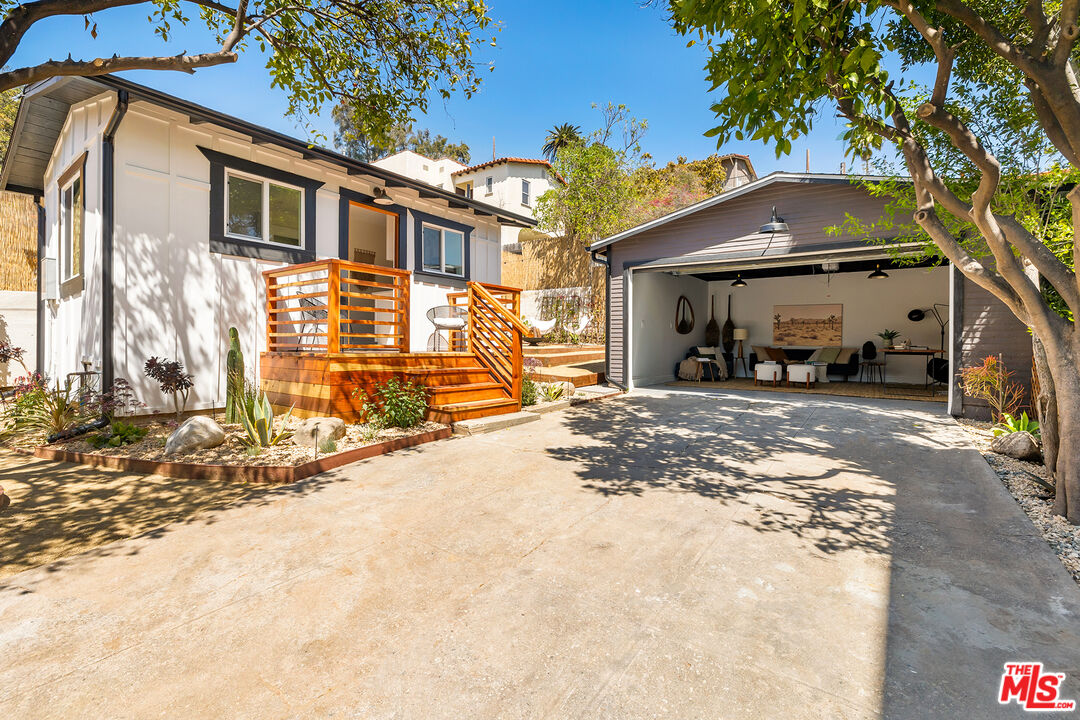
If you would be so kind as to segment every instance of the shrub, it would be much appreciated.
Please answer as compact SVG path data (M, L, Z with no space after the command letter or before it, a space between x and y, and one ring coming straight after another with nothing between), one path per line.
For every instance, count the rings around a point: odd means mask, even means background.
M538 391L536 383L528 375L522 378L521 393L521 400L522 406L531 406L536 404L538 396Z
M550 383L543 386L542 395L545 401L552 402L559 400L565 395L565 386L561 383Z
M162 393L172 397L175 411L178 419L186 408L190 388L193 386L193 377L184 370L183 363L152 357L145 362L144 371L147 377L159 383Z
M8 341L0 341L0 363L8 364L15 360L23 369L30 376L30 371L25 364L25 349L14 345Z
M325 454L330 454L337 451L337 441L332 437L327 437L319 442L318 449L321 452Z
M963 392L970 397L986 401L991 409L993 422L1001 423L1006 415L1014 415L1022 400L1022 389L1019 384L1011 381L1013 373L1007 369L1000 356L987 356L981 365L972 366L961 369L960 373Z
M384 382L376 384L374 394L370 396L360 388L353 390L353 396L363 400L363 412L368 423L380 428L392 427L405 428L415 427L423 422L428 405L426 388L418 382L404 382L393 376Z
M1009 413L1003 414L1001 421L993 429L994 436L1017 432L1027 432L1033 435L1036 439L1040 439L1039 424L1036 420L1029 418L1025 410L1018 419Z
M264 392L251 409L244 408L240 415L240 420L247 436L240 441L249 447L267 447L275 445L288 438L292 433L286 429L293 408L289 409L281 420L276 431L274 429L274 418L272 408Z
M106 431L90 436L87 441L94 447L100 449L104 447L117 447L135 443L143 439L147 433L146 429L133 424L114 420Z
M15 401L18 411L16 425L26 429L43 431L49 434L60 433L90 419L93 415L87 406L80 404L70 382L65 383L62 387L58 382L51 388L33 388Z
M133 389L128 381L123 378L117 378L109 389L100 393L90 391L83 396L83 402L93 414L107 418L111 422L117 416L131 415L138 409L145 406L137 398Z

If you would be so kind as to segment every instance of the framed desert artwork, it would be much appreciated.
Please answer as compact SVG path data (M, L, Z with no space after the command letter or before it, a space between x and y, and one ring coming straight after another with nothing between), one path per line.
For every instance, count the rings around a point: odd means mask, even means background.
M840 346L842 342L842 304L810 304L806 305L774 305L773 322L773 344L777 346Z

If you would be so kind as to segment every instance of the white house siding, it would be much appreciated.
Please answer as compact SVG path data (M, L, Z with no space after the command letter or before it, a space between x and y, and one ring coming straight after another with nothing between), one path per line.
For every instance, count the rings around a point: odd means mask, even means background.
M459 186L469 182L473 182L473 197L477 200L526 217L534 217L537 199L553 187L553 180L550 170L545 166L532 163L523 163L511 161L469 172L460 173L454 176L454 184ZM509 226L502 227L501 244L516 243L521 229ZM522 198L521 180L528 180L530 184L530 202L527 206L521 202ZM486 180L489 176L493 179L492 194L486 192Z
M87 153L84 175L83 287L82 291L59 301L47 301L44 314L44 354L42 369L48 376L63 381L67 374L82 370L81 359L88 359L98 371L101 367L101 215L102 199L101 176L101 136L115 103L114 95L108 93L72 106L46 169L44 181L45 194L44 199L47 218L44 257L59 263L58 179L83 153Z
M144 102L135 102L124 117L115 139L114 320L115 376L128 379L152 412L170 409L156 386L144 378L143 365L153 355L182 360L196 379L188 406L193 409L220 407L224 401L223 379L229 326L239 329L249 375L256 377L259 353L265 349L265 292L262 271L281 264L209 252L210 168L198 145L325 183L316 193L316 254L320 257L338 257L339 187L370 195L373 186L328 163L306 160L290 150L252 144L249 138L210 125L190 123L187 117ZM56 378L80 369L79 360L87 356L101 370L101 134L113 107L112 93L96 99L73 107L46 176L47 257L57 257L57 178L84 149L88 151L85 175L85 287L81 294L50 304L45 319L46 371ZM474 280L499 283L499 225L493 220L418 199L415 192L396 188L392 192L399 204L474 227L470 244ZM424 349L427 302L444 304L446 291L458 288L424 281L429 291L413 292L410 323L414 351ZM406 217L408 267L414 267L414 221L410 212Z

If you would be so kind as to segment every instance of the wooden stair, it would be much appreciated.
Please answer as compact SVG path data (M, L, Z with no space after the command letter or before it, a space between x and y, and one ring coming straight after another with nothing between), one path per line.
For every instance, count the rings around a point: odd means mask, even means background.
M516 412L521 409L519 399L510 397L504 387L496 381L491 371L476 362L467 366L435 369L414 369L406 372L408 379L420 382L430 391L427 419L443 423L452 423L468 419Z

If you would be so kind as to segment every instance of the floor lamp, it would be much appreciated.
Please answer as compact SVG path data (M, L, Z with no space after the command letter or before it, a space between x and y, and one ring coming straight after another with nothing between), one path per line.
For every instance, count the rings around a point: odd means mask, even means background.
M737 376L737 364L741 363L746 377L750 377L744 357L743 341L748 339L749 335L747 329L735 328L733 331L733 339L738 341L738 346L736 359L733 365L733 375Z

